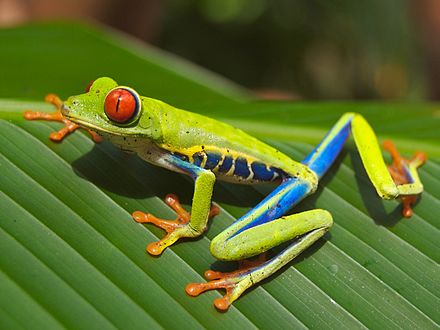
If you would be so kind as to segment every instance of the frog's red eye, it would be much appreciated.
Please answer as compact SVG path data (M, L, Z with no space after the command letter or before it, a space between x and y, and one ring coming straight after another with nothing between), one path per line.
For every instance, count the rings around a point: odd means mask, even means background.
M90 81L90 82L87 86L85 90L86 94L87 93L89 92L91 87L93 84L95 80L94 80Z
M105 99L104 109L106 114L109 119L115 122L122 124L128 123L132 121L138 114L140 109L140 99L135 91L125 87L120 87L112 90L108 93Z

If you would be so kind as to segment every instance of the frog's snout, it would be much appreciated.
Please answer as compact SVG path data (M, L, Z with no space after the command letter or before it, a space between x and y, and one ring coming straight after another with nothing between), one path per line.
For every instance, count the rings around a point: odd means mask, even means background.
M63 115L64 116L68 116L70 111L69 107L63 103L61 106L61 112Z

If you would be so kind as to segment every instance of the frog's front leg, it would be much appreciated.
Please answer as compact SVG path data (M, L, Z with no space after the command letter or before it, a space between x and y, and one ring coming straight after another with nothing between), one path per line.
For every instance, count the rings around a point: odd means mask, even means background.
M133 216L134 220L140 223L151 223L167 231L167 235L159 241L151 243L147 247L147 252L153 255L160 255L164 249L176 242L179 239L183 237L196 237L202 234L206 229L208 219L218 214L219 210L217 206L211 207L211 200L215 178L214 173L182 160L172 155L166 155L162 161L166 162L166 167L188 174L195 180L195 188L193 198L191 214L184 210L175 195L169 195L165 198L165 202L179 215L175 221L160 219L152 215L139 211L134 211Z
M61 108L63 107L63 102L57 95L53 94L49 94L45 96L45 101L51 104L56 108L55 112L51 113L35 111L31 110L25 111L23 115L25 119L30 120L38 120L55 121L63 123L65 126L56 132L52 132L49 137L53 142L59 142L63 140L66 136L80 128L80 126L70 121L63 116L61 112ZM98 143L102 141L102 138L96 133L88 129L86 129L91 136L94 142Z

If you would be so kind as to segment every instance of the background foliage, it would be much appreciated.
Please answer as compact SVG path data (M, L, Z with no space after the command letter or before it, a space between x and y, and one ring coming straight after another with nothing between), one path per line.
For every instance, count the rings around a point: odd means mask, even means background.
M227 0L223 1L207 0L192 1L168 0L164 6L155 35L149 39L162 48L180 55L246 86L260 91L267 88L281 90L294 96L309 99L374 98L397 99L411 99L425 97L425 86L426 57L421 39L421 24L417 20L418 7L424 7L416 1L403 0L368 0L361 3L345 0L332 1L318 0Z
M57 23L33 25L0 31L2 68L0 87L0 249L0 324L2 328L29 327L178 328L182 326L216 328L290 327L373 328L436 328L440 320L440 260L438 211L439 207L439 112L437 104L256 102L245 90L171 56L136 43L118 34L76 24ZM398 202L382 202L376 196L364 173L352 144L348 144L338 162L325 178L318 192L301 205L298 211L318 207L327 209L334 215L335 225L329 234L281 272L245 295L224 315L212 308L212 300L220 294L212 291L197 298L187 297L183 289L188 282L201 281L201 275L206 268L231 269L233 265L216 262L209 252L209 240L262 198L270 187L245 187L217 183L214 199L223 208L203 238L177 245L156 259L144 253L145 245L163 234L159 229L133 223L129 213L138 208L170 219L174 216L161 199L167 192L177 192L187 205L191 199L192 183L184 177L146 164L135 157L125 155L107 143L94 145L86 134L74 134L60 144L51 143L47 137L59 124L22 121L21 114L24 108L51 109L39 101L49 91L64 97L82 92L90 80L103 75L113 76L119 83L130 85L145 95L165 100L169 103L227 121L265 140L296 159L302 159L344 111L360 111L372 123L381 138L392 137L407 154L421 148L429 153L430 159L420 172L426 189L410 220L402 219Z

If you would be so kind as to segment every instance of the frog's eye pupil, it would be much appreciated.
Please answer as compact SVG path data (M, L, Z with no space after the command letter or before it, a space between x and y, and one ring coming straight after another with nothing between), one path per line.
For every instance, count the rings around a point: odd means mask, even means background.
M116 88L109 93L106 97L104 107L105 112L108 118L113 121L119 123L123 124L128 122L132 120L137 114L139 110L140 103L138 97L135 93L130 90L126 88Z
M91 81L90 81L85 90L86 94L87 93L91 90L90 89L94 82L94 80L93 80Z

